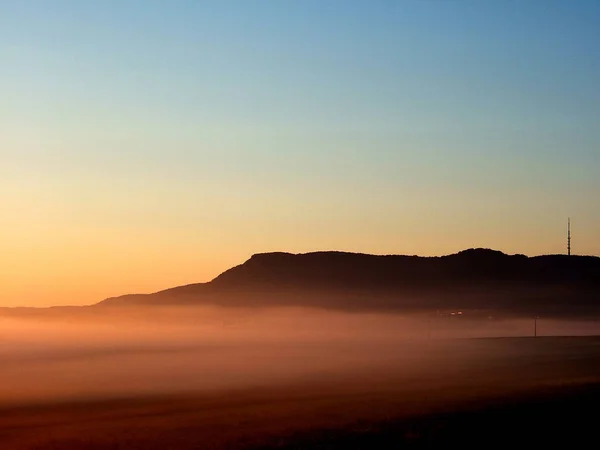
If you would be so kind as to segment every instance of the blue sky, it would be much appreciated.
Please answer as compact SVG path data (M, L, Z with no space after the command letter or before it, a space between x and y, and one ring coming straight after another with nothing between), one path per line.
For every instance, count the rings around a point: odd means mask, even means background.
M333 249L383 253L442 254L477 245L530 254L563 252L566 216L573 216L574 249L587 254L600 254L600 211L596 205L600 186L600 5L594 1L439 0L403 1L4 1L0 3L0 124L0 176L3 184L5 265L23 260L13 295L24 292L18 283L55 265L62 283L103 273L82 296L123 288L142 291L184 282L202 281L255 252L275 250L302 251ZM131 285L111 276L138 266L139 280ZM151 275L161 261L178 269L156 281ZM83 257L77 249L92 242L98 245L85 254L87 264L73 263ZM25 262L35 255L41 261L39 268ZM114 256L119 251L140 257Z

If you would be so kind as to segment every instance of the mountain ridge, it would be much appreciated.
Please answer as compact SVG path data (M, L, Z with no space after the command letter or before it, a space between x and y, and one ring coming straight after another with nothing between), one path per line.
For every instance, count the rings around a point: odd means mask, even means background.
M109 298L95 305L100 306L134 304L170 304L265 305L284 305L379 309L421 306L433 307L455 297L474 298L468 302L477 307L485 306L485 298L476 302L475 297L486 297L492 307L509 307L517 302L519 307L541 302L557 304L561 298L571 306L578 305L596 306L600 287L600 257L591 256L543 255L530 257L522 254L510 254L487 248L473 248L442 256L379 255L337 251L321 251L305 253L274 252L253 254L248 260L223 272L209 282L177 286L150 294L135 294Z

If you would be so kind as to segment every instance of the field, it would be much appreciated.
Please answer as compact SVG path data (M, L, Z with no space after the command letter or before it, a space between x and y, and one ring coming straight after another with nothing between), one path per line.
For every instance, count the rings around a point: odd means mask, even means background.
M592 423L600 395L600 337L565 337L458 339L412 343L372 343L373 348L361 347L359 356L354 344L345 341L329 347L326 354L306 343L282 345L280 355L273 346L265 354L275 355L269 360L259 360L259 366L272 367L273 376L250 376L250 382L211 383L210 388L202 389L189 383L180 385L180 389L157 389L151 385L131 392L81 390L63 395L14 397L3 402L0 414L0 448L5 449L127 449L349 448L404 448L459 445L472 447L506 445L560 443L572 445L587 439L597 440ZM302 366L334 354L347 356L332 364L318 363L313 370L297 370ZM200 357L201 349L180 350L179 355ZM285 366L296 360L295 376L286 376ZM40 365L38 383L43 384L47 374ZM96 362L113 356L95 356Z

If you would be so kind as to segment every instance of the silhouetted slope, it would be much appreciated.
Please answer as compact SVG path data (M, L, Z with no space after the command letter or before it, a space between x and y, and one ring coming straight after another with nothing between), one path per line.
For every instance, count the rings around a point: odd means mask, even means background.
M417 286L424 287L433 283L448 282L470 279L502 278L509 274L517 275L522 269L524 257L504 255L500 252L485 250L471 250L444 257L425 257L392 255L386 256L336 252L320 252L296 255L283 253L265 254L254 255L249 261L220 275L211 283L221 286L253 286L266 284L289 287L296 287L308 284L312 287L377 288Z
M394 308L443 307L458 303L464 307L518 309L539 307L560 309L567 306L597 308L600 289L600 258L594 257L553 255L532 257L521 255L508 255L498 251L486 249L471 249L443 257L428 257L389 255L374 255L338 252L317 252L304 254L278 253L256 254L244 263L226 271L210 282L177 287L148 295L133 295L108 299L100 304L209 303L227 305L259 305L268 304L307 305L342 308Z

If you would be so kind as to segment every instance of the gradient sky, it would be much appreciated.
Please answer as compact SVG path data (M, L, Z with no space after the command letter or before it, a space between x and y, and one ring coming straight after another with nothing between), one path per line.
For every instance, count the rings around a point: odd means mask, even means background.
M468 247L490 247L510 253L540 254L565 252L567 215L572 217L574 253L600 255L600 2L539 0L223 1L106 0L102 1L0 0L0 305L90 304L109 296L132 292L149 292L185 283L206 281L257 252L333 250L442 256Z

